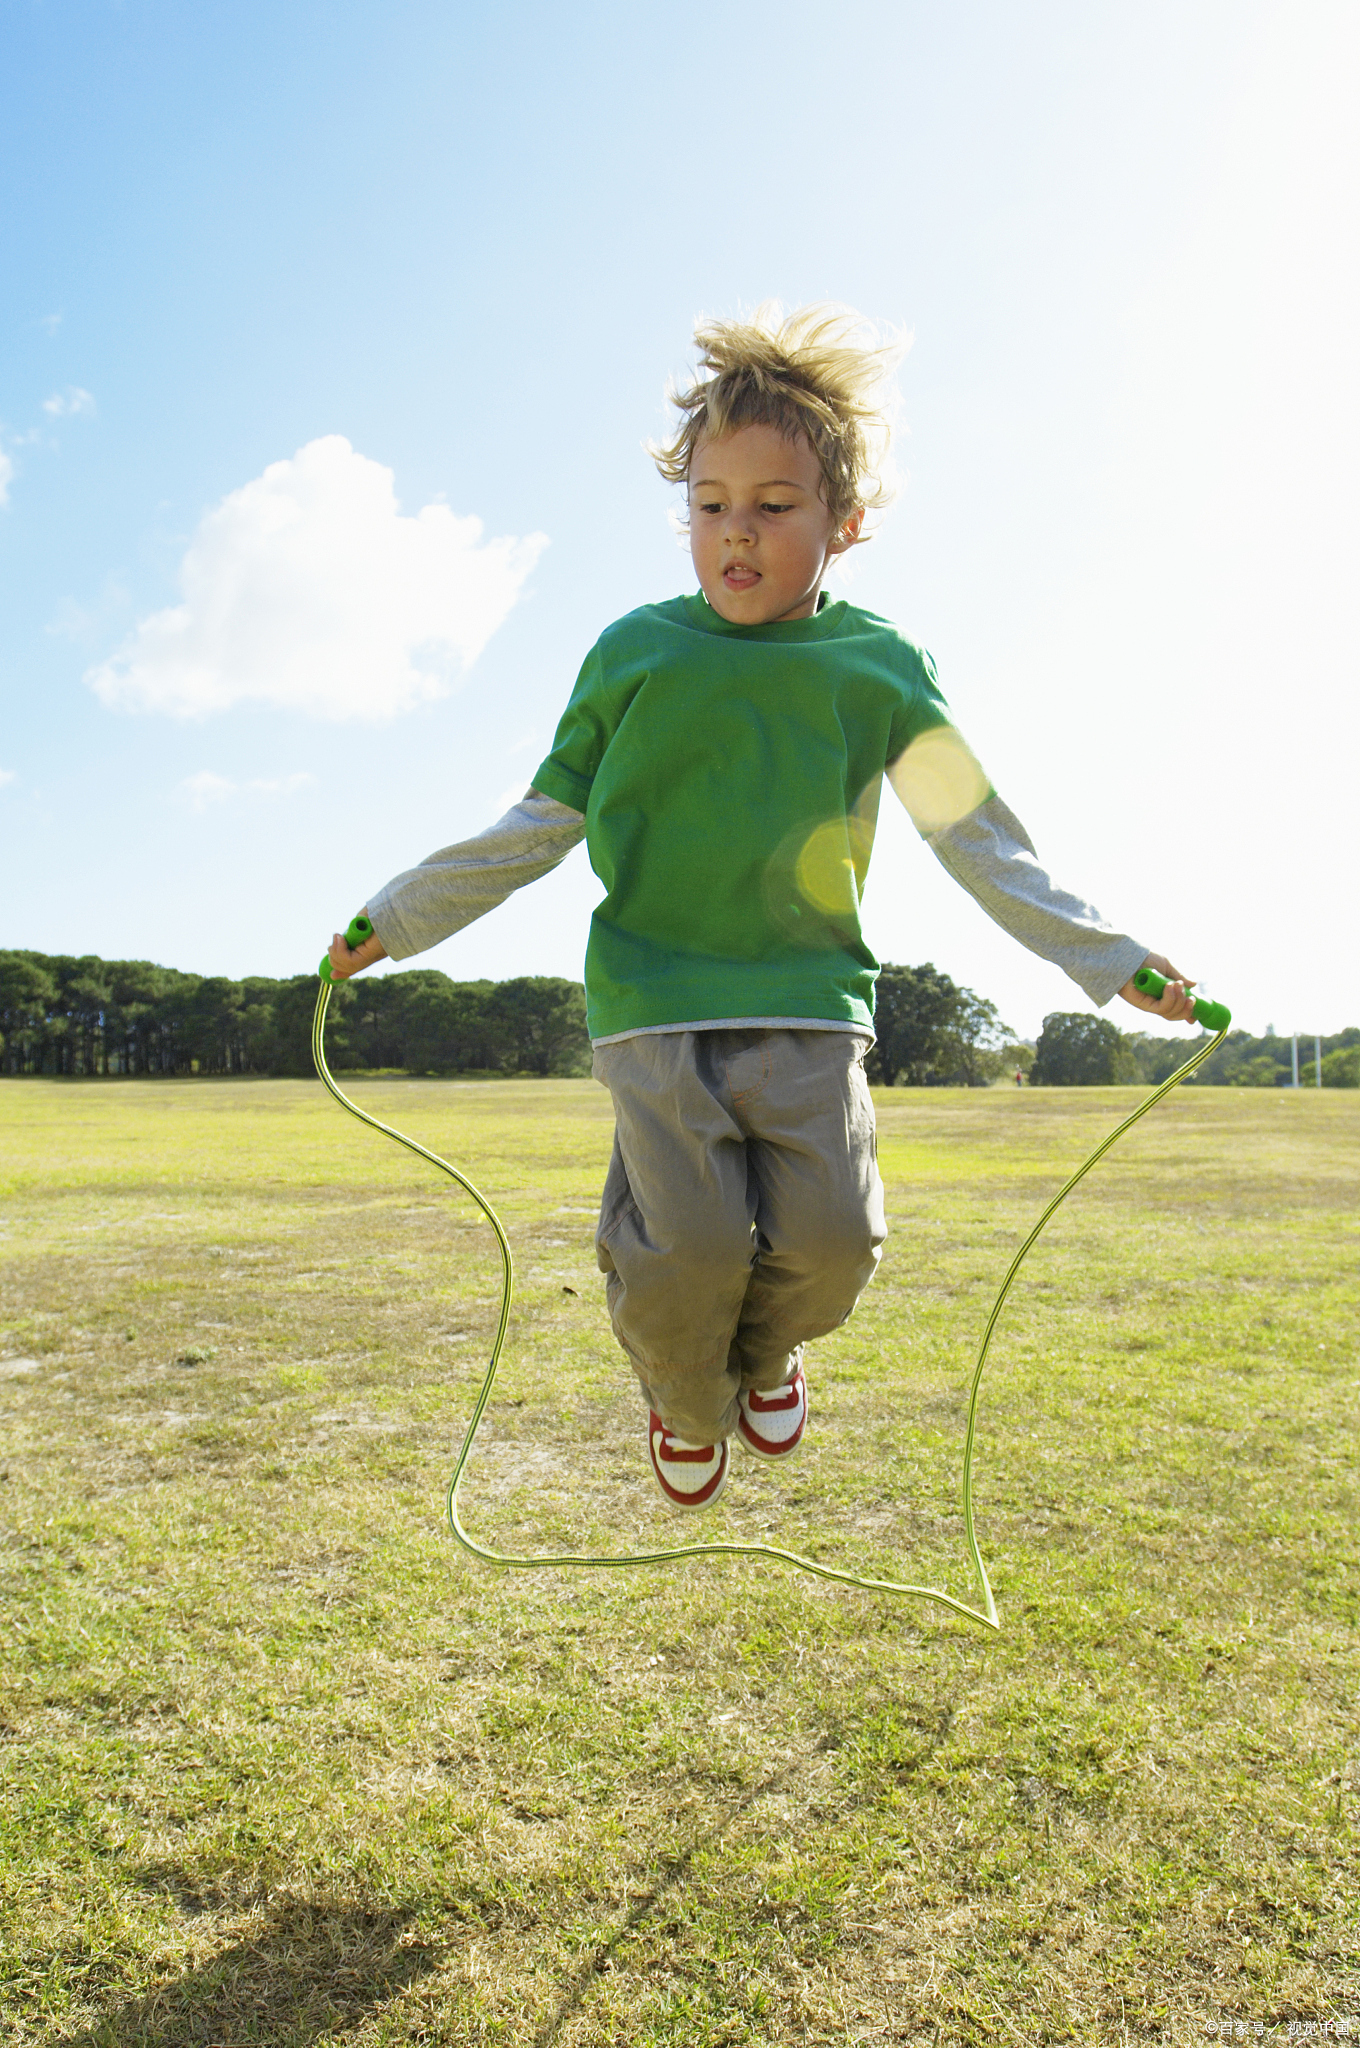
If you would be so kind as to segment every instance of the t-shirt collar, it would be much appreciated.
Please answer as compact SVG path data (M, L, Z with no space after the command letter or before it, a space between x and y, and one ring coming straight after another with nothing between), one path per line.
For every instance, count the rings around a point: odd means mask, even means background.
M846 608L845 600L832 601L827 590L819 593L817 609L813 615L801 619L777 621L755 626L744 626L725 620L710 604L701 590L684 599L688 622L697 629L726 637L768 640L804 641L823 638L839 626Z

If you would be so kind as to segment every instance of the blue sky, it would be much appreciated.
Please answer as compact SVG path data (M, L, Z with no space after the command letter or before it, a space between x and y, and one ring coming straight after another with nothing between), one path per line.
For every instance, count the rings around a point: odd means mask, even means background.
M694 584L667 521L668 495L643 454L698 313L831 297L914 334L903 369L902 497L841 588L928 646L960 723L1057 874L1226 998L1248 1026L1330 1030L1360 1019L1353 899L1357 695L1356 100L1360 18L1349 4L879 4L746 6L737 20L647 6L211 4L8 4L0 12L0 478L0 831L6 943L238 974L309 969L330 932L389 874L487 822L533 773L585 651L611 617ZM887 804L865 914L882 957L940 964L1033 1034L1046 1010L1088 1007L1070 983L1005 940L943 874ZM579 972L595 885L580 851L557 874L428 957L454 976ZM167 635L197 662L166 665Z

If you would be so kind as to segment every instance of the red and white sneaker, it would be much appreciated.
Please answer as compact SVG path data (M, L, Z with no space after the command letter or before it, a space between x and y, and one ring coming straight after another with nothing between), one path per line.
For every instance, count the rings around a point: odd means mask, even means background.
M652 1471L662 1497L669 1505L684 1509L701 1509L709 1507L720 1497L727 1483L730 1466L729 1446L725 1439L705 1445L694 1444L670 1432L655 1411L651 1411L649 1423L649 1452Z
M738 1429L746 1448L761 1457L772 1460L788 1457L796 1451L802 1441L808 1418L808 1398L804 1374L800 1366L786 1386L768 1391L752 1389L738 1396Z

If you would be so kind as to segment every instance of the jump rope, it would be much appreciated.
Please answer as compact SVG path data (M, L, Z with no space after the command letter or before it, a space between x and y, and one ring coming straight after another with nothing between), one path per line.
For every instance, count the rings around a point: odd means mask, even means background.
M756 1542L704 1542L631 1553L552 1553L513 1555L482 1546L464 1527L459 1511L459 1487L494 1385L507 1330L513 1292L513 1259L507 1235L494 1207L459 1169L412 1138L364 1111L339 1088L325 1059L324 1031L332 984L329 960L322 958L311 1045L317 1072L329 1092L350 1114L443 1172L475 1200L496 1238L502 1266L501 1304L492 1352L447 1489L446 1510L451 1533L468 1553L483 1563L512 1569L623 1569L723 1556L767 1559L858 1590L924 1599L999 1632L1000 1625L992 1589L976 1536L973 1506L973 1481L979 1390L991 1340L1009 1291L1027 1255L1058 1208L1092 1168L1136 1123L1211 1056L1224 1039L1232 1018L1226 1006L1201 998L1194 1001L1195 1020L1215 1034L1104 1138L1052 1198L1017 1251L1001 1283L985 1325L971 1381L963 1463L962 1498L966 1538L980 1605L974 1606L936 1587L862 1576L773 1545ZM1156 1000L1167 986L1166 979L1148 967L1134 975L1135 986ZM352 950L373 934L369 919L357 915L345 932Z

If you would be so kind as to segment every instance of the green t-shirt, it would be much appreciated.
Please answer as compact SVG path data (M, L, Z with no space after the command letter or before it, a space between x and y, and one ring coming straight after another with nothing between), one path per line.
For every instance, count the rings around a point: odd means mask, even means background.
M883 619L840 601L803 620L752 627L729 625L698 594L640 608L609 627L586 659L549 754L532 779L537 790L585 814L590 861L607 892L593 916L585 969L590 1033L594 1039L660 1025L739 1017L796 1017L870 1025L877 965L858 921L883 771L922 731L949 723L930 660Z

